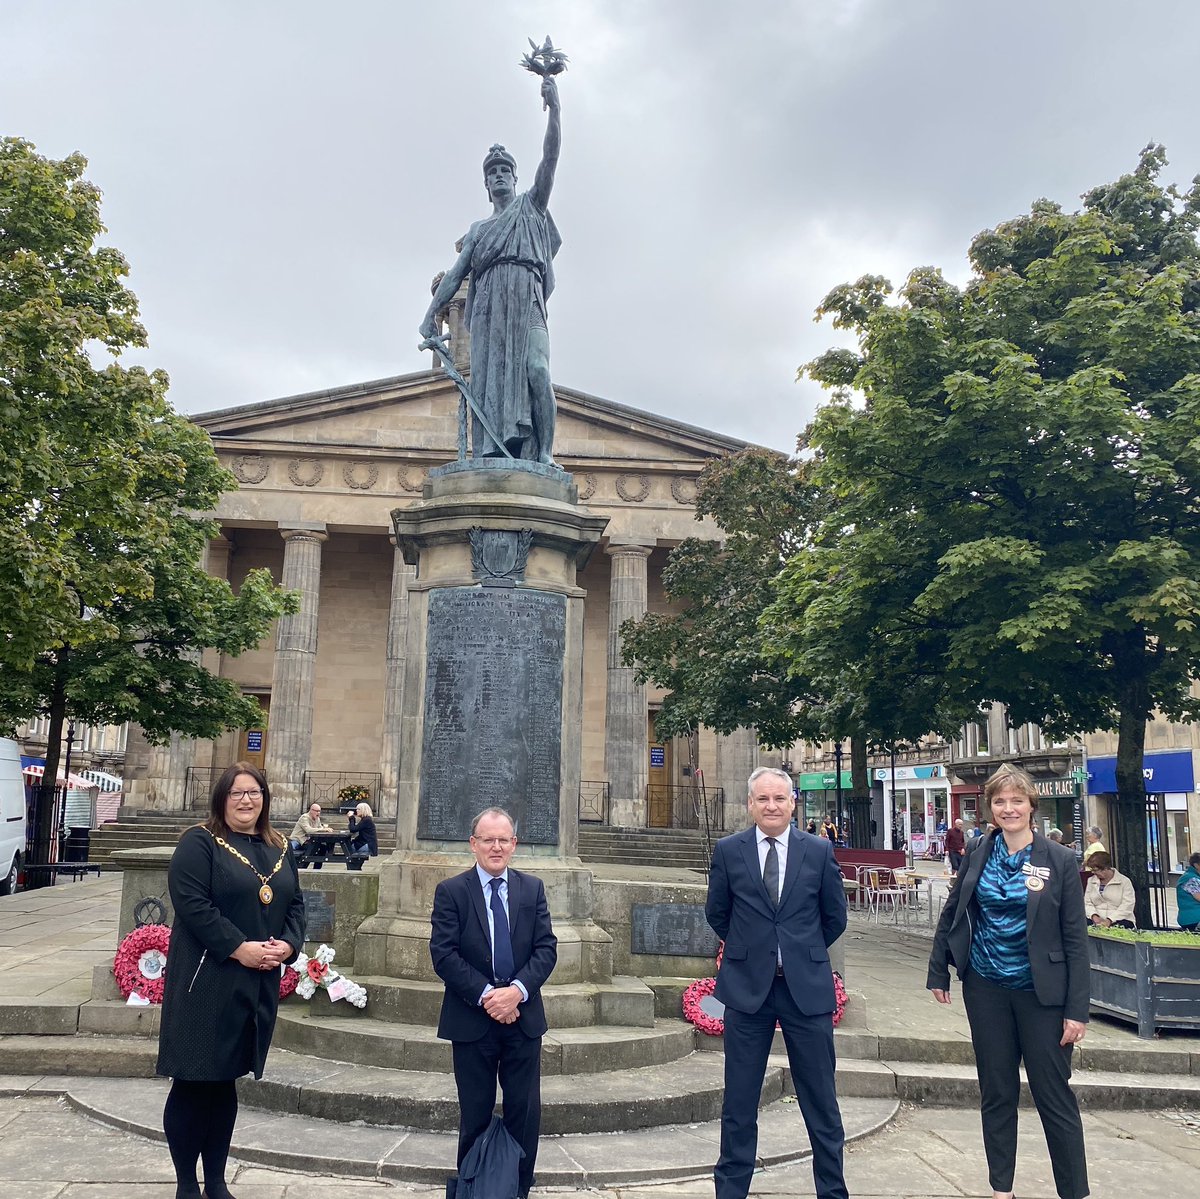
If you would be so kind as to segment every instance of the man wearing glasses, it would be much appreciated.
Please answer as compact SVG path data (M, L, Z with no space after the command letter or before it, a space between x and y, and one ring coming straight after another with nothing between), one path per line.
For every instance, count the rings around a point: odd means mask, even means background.
M332 832L332 828L322 821L322 810L319 804L313 803L306 814L302 814L294 826L289 838L294 852L298 852L307 842L311 834L315 832ZM320 869L323 863L320 859L311 863L313 869Z
M532 1186L540 1124L540 1044L547 1027L540 991L556 964L556 944L543 885L539 879L508 867L517 843L513 819L504 809L489 808L473 819L470 840L475 866L437 885L431 917L430 951L435 972L446 983L437 1035L452 1042L454 1071L460 1107L458 1166L492 1119L498 1077L502 1085L504 1126L524 1152L518 1172L518 1194L525 1198Z

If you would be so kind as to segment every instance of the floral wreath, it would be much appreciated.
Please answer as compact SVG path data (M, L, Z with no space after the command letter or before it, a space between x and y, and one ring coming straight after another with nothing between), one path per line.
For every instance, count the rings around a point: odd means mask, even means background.
M113 973L122 996L128 999L132 993L151 1004L161 1004L163 1000L167 958L172 929L162 924L148 924L135 929L121 941L114 956ZM279 999L285 998L298 989L299 976L284 967L281 972L279 986Z
M715 994L716 977L709 977L694 981L685 990L682 997L682 1010L684 1017L702 1033L712 1036L724 1035L724 1021L722 1017L714 1015L704 1010L703 1000ZM832 971L835 995L835 1008L831 1019L835 1027L841 1023L848 1000L843 978L839 972ZM717 966L719 972L723 952L723 942L718 949Z
M295 979L291 989L303 999L310 999L319 987L327 991L332 1001L344 999L357 1008L365 1008L367 997L366 989L331 968L336 950L323 943L311 958L301 952L284 973L292 975Z
M113 962L113 973L123 998L128 999L133 993L152 1004L162 1004L166 964L171 931L168 926L161 924L146 924L130 932L119 944Z

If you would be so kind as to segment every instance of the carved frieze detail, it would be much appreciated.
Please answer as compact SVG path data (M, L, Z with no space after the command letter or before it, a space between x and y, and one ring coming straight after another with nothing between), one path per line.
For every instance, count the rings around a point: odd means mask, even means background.
M342 469L343 480L351 489L362 490L370 490L376 483L379 476L379 466L373 462L364 461L346 462Z
M671 493L674 499L681 505L694 506L698 492L698 486L696 480L682 476L676 476L671 483Z
M294 486L303 487L312 487L321 481L324 475L325 468L322 462L313 458L295 458L288 463L288 476Z
M232 472L241 483L256 484L263 482L267 476L269 469L269 462L262 454L248 454L235 457L231 465Z
M421 492L425 481L425 471L418 467L416 480L414 483L409 477L408 468L402 466L398 468L398 482L401 489L407 492L416 493Z
M622 500L629 503L641 503L648 497L650 490L650 480L647 474L622 474L617 477L616 484L617 493Z
M574 475L577 483L579 500L585 502L594 496L598 487L596 475L590 472Z

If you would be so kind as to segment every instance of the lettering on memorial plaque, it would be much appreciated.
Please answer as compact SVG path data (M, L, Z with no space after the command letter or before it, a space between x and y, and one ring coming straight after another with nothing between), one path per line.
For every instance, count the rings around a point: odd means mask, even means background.
M462 841L468 837L473 816L488 806L502 806L516 817L518 840L531 844L558 844L563 662L566 633L566 596L516 587L511 589L449 588L430 595L427 637L423 741L417 835L420 839Z
M336 892L303 890L306 919L306 939L311 942L333 942L334 932L336 910Z
M717 937L706 921L704 904L633 904L631 912L631 952L637 954L653 954L673 956L715 957L718 945Z

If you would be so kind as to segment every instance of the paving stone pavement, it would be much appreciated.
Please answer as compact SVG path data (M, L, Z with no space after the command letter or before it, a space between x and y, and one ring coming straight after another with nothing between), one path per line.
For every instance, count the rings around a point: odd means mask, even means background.
M0 1199L173 1199L169 1159L162 1145L95 1123L52 1096L16 1095L0 1099ZM90 995L93 965L112 962L121 877L110 875L0 899L0 1025L5 1001L81 1002ZM854 1199L960 1199L988 1195L977 1113L974 1108L904 1107L888 1127L847 1149L847 1176ZM923 987L930 931L919 915L909 927L877 924L855 913L844 941L849 987L864 993L871 1032L951 1043L969 1039L960 1001L948 1008L934 1003ZM1194 1192L1200 1179L1200 1111L1088 1111L1084 1118L1094 1199L1151 1199ZM440 1196L441 1188L346 1177L316 1177L231 1162L231 1177L238 1199L313 1199L344 1195L350 1199L388 1191ZM1049 1163L1035 1112L1022 1110L1017 1186L1021 1199L1054 1199ZM1153 1054L1200 1051L1200 1039L1171 1034L1145 1043L1123 1024L1096 1018L1083 1045ZM755 1177L751 1194L763 1196L811 1196L814 1192L808 1163L763 1169ZM607 1199L695 1199L712 1194L710 1181L586 1192Z
M163 1146L91 1122L54 1098L27 1096L0 1101L0 1199L174 1199L170 1161ZM924 1107L906 1108L886 1130L848 1149L846 1160L848 1186L854 1199L966 1199L989 1195L980 1147L977 1112ZM1089 1113L1084 1116L1093 1199L1135 1199L1192 1193L1200 1177L1200 1113L1124 1113ZM231 1162L229 1180L238 1199L363 1199L388 1193L439 1196L442 1188L341 1177L316 1177ZM1054 1199L1055 1194L1040 1128L1032 1112L1022 1112L1016 1192L1024 1199ZM712 1193L710 1181L585 1192L536 1189L547 1196L585 1195L599 1199L699 1199ZM759 1171L750 1190L756 1196L813 1196L811 1168L803 1163Z

